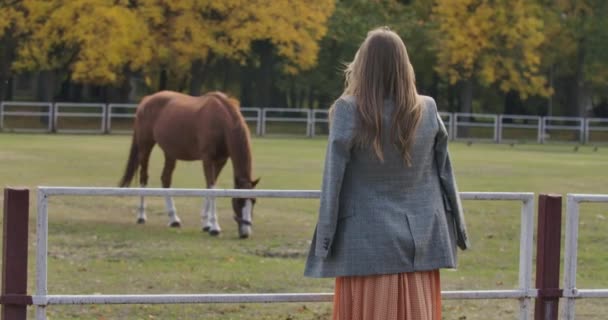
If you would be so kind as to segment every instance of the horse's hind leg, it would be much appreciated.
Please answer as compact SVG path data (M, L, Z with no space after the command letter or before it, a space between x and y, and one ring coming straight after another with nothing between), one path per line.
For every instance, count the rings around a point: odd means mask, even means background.
M150 155L153 147L155 143L140 143L141 148L138 155L140 163L140 187L145 188L148 183L148 167ZM141 196L139 206L137 210L137 224L144 224L147 219L145 211L145 201L144 196Z
M161 178L162 186L164 188L170 188L171 184L172 174L175 168L176 164L176 159L169 157L165 154L165 161L163 170ZM173 200L171 196L166 196L165 199L166 206L169 218L169 227L181 227L181 221L176 212L175 206Z
M212 235L219 235L221 228L218 222L216 210L215 198L207 197L206 196L201 214L202 218L203 231L209 232ZM209 160L203 161L204 171L208 189L213 189L215 185L218 176L227 161L227 157L217 161Z

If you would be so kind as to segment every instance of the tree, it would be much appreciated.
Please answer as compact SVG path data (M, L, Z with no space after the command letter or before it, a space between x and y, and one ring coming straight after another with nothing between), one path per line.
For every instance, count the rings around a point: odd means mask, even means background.
M334 1L330 0L298 1L286 0L274 1L258 0L249 2L246 6L234 11L234 18L227 19L228 29L235 29L239 25L243 27L233 37L237 39L237 43L247 42L252 45L252 53L245 59L246 65L243 69L241 86L243 92L242 97L246 103L264 106L283 104L283 95L279 94L280 88L279 84L286 75L294 75L310 69L316 65L320 41L327 31L327 22L334 10Z
M128 71L139 69L150 61L151 57L147 36L147 29L140 21L135 13L125 3L107 0L51 0L47 1L35 0L25 0L24 4L27 10L28 22L31 26L31 34L22 44L19 49L19 57L14 66L19 70L60 71L71 81L96 85L115 85L128 81Z
M329 21L329 31L321 41L321 50L319 54L319 64L314 69L295 76L287 76L284 80L284 90L290 92L291 105L301 106L306 105L310 107L317 105L321 108L328 108L342 92L344 78L342 72L344 64L352 60L356 51L370 30L382 26L388 26L403 37L412 60L421 59L424 55L420 50L423 36L416 13L411 7L394 0L369 1L365 0L336 1L336 9ZM414 62L415 67L418 62Z
M537 94L547 96L550 92L546 85L546 81L539 69L541 61L539 49L544 40L542 30L543 24L540 18L540 7L533 2L521 0L438 0L433 10L437 25L436 35L438 64L436 70L453 84L458 82L461 86L461 112L471 112L473 82L477 81L485 86L495 85L502 91L506 93L513 91L523 98Z
M26 26L25 11L23 3L25 1L15 0L13 1L2 1L0 4L0 100L6 99L7 93L7 89L12 72L12 64L16 57L16 53L19 43L27 33Z
M222 62L227 58L242 63L251 62L255 67L266 68L261 61L267 61L274 52L281 59L283 72L292 74L311 67L315 64L319 40L326 31L325 22L333 10L333 0L299 1L282 0L278 1L261 0L253 1L234 0L216 1L186 0L182 1L158 0L140 0L132 2L139 14L146 22L153 38L154 65L161 70L148 70L147 74L160 72L158 89L165 89L166 73L187 74L189 78L189 90L191 94L198 94L212 64ZM256 57L250 53L256 42L262 57ZM265 42L269 44L268 50L263 46Z
M593 101L592 101L594 89L603 88L608 84L608 74L607 70L608 62L608 22L605 18L608 13L608 2L600 0L558 0L556 1L543 1L546 30L545 33L548 40L543 48L545 68L550 70L551 80L556 79L559 95L565 102L565 112L570 115L585 116L591 112Z

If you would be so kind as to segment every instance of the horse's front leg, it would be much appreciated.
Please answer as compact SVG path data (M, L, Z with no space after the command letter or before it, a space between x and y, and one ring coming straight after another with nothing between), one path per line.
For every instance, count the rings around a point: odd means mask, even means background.
M218 222L216 211L216 203L215 198L211 197L205 197L203 208L201 212L202 220L202 226L203 224L202 230L210 234L215 236L221 234L221 228ZM214 187L212 184L208 189L213 189Z

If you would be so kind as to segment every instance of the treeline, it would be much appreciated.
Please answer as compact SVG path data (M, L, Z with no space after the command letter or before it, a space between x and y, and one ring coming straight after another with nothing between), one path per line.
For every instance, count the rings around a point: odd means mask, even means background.
M318 0L6 0L0 3L0 96L5 100L15 99L15 82L26 75L33 77L37 88L30 99L49 101L72 101L135 102L134 91L141 95L166 89L180 91L195 95L211 90L223 90L239 98L243 106L327 108L341 92L343 85L342 69L371 28L388 25L403 37L415 69L420 92L435 97L444 111L608 117L608 0L594 0Z

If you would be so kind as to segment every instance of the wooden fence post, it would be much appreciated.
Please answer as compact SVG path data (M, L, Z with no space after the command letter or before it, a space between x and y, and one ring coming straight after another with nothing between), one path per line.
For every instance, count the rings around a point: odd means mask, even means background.
M536 287L538 290L538 296L535 302L535 320L558 320L559 300L562 295L562 291L559 287L561 232L561 224L562 214L561 205L562 199L561 195L539 194L537 241L536 276Z
M0 318L2 320L26 320L26 306L32 304L32 297L27 295L27 283L28 239L29 207L29 189L4 188L4 195L3 245L2 256L2 284L0 302L2 304Z

